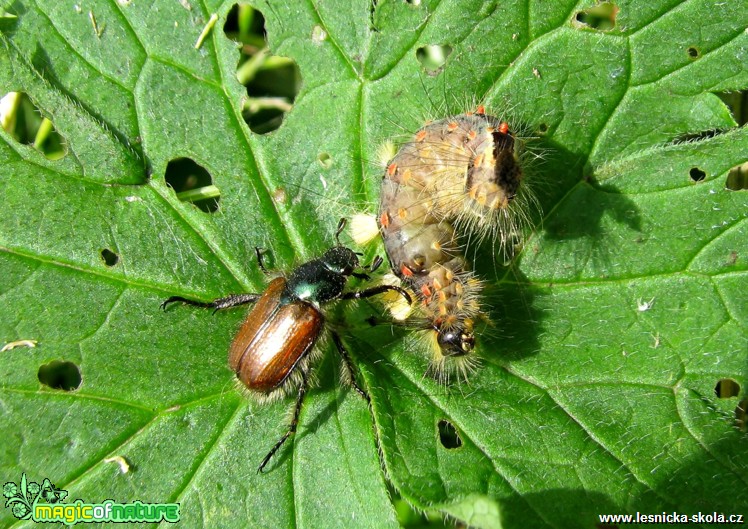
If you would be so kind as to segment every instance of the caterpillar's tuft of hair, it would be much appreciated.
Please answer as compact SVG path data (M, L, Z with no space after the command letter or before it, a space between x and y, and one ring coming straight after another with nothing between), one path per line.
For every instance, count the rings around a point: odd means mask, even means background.
M372 215L358 213L350 216L349 231L353 240L357 245L362 246L371 243L379 234L379 228L376 221L376 218Z

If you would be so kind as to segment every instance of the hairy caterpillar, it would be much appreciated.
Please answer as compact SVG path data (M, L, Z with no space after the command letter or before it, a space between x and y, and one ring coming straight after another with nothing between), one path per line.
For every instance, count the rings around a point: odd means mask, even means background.
M413 291L420 302L420 307L410 321L413 326L428 330L432 345L431 369L440 379L448 379L453 372L465 377L475 364L475 319L481 315L480 298L482 286L466 260L460 239L475 235L480 239L487 236L503 250L522 223L526 223L525 207L529 199L522 191L523 172L514 135L506 122L485 114L484 108L480 105L474 112L453 116L427 123L395 153L390 149L381 185L380 202L377 223L392 270L402 283Z

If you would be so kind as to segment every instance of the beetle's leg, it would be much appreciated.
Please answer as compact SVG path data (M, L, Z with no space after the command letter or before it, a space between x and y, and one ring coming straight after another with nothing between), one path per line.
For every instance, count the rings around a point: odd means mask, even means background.
M412 299L409 293L402 288L391 285L381 285L361 291L346 292L342 294L340 299L359 299L371 297L388 291L395 291L402 295L409 304L412 304Z
M255 247L256 256L257 258L258 264L263 273L268 274L269 270L265 267L264 262L264 255L267 251L259 247Z
M287 431L268 453L263 460L258 468L257 472L262 473L264 468L273 456L291 435L295 434L297 427L302 406L308 385L308 374L301 369L302 381L299 387L298 393L292 420Z
M343 364L348 372L351 386L365 399L370 403L370 399L368 395L358 384L355 377L355 372L349 355L342 343L340 336L335 331L331 331L334 342L343 361Z
M383 258L380 256L376 256L370 265L365 266L364 268L368 270L369 272L373 272L377 270L381 265L383 262Z
M372 262L371 264L362 267L362 269L366 270L369 272L373 272L379 268L383 262L382 256L377 256ZM352 272L351 275L359 279L370 280L370 276L365 273L356 272Z
M246 294L236 294L217 299L211 302L203 302L191 300L180 296L173 296L164 301L160 306L165 310L168 305L175 302L181 302L189 305L208 308L213 308L216 310L228 308L244 304L256 302L262 294L248 293Z
M335 234L335 238L339 246L343 246L340 242L339 237L345 227L347 223L347 219L342 217L339 221L339 223Z

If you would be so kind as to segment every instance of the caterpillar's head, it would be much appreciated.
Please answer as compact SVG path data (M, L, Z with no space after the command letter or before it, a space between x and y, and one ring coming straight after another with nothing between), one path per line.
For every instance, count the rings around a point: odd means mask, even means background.
M467 382L471 373L479 366L479 360L474 350L475 346L475 337L469 320L465 320L466 325L454 326L448 329L434 327L430 333L432 337L432 357L428 373L443 384L449 384L453 378Z
M474 348L475 342L475 338L471 330L463 328L453 328L448 330L440 329L435 329L437 332L437 338L438 344L444 356L460 356L470 354Z

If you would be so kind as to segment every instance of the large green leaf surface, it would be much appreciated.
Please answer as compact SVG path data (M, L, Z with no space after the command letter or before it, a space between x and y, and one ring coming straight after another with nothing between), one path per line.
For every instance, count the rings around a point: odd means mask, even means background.
M211 1L5 1L17 19L1 27L0 89L26 92L66 140L68 155L54 162L3 133L0 145L0 342L35 339L38 346L0 352L0 479L49 479L76 499L180 503L184 527L397 527L388 484L418 509L432 507L481 527L595 527L603 513L745 513L748 502L748 438L735 425L735 410L748 385L748 259L748 191L725 190L726 173L748 157L748 135L715 93L748 88L748 11L743 1L621 1L613 30L600 31L578 21L577 13L593 4L536 0L302 1L261 4L273 53L296 60L304 85L280 130L262 137L249 131L240 114L244 89L235 79L239 50L221 29L233 2ZM543 210L511 268L501 269L488 246L475 251L477 271L486 281L488 331L478 339L482 366L468 381L444 386L424 375L429 359L422 340L411 332L363 323L383 308L375 301L332 311L371 399L371 414L362 398L337 383L339 362L329 341L301 415L299 432L258 476L256 466L285 429L292 398L261 407L237 392L225 357L244 310L216 313L186 306L160 311L159 304L173 293L206 301L232 292L261 291L267 281L254 262L254 246L268 247L275 268L286 270L334 245L333 232L340 216L376 211L381 171L374 164L380 143L416 130L425 118L466 110L477 100L527 126L543 159L528 178ZM211 215L178 200L163 178L168 163L187 156L208 170L221 193L220 209ZM74 362L83 379L76 391L51 390L38 382L38 367L55 359ZM448 45L452 50L444 67L433 75L423 71L416 51L426 45ZM453 424L463 445L448 449L440 441L439 421ZM739 397L717 398L714 387L724 377L740 384ZM220 20L198 50L194 45L212 12ZM677 144L675 138L715 129L723 133ZM114 267L103 263L104 248L119 255ZM104 459L124 456L130 472ZM10 510L2 510L0 524L14 525Z

